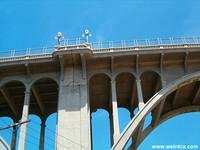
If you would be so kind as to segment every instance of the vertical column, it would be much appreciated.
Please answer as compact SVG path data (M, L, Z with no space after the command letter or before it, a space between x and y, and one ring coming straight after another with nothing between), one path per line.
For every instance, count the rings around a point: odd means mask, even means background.
M163 65L164 57L164 53L161 53L160 65L161 79L162 88L166 85L166 81L164 79L164 63Z
M91 150L93 150L93 146L92 133L92 115L90 115L90 121L89 134L89 144L91 148Z
M39 148L40 150L44 150L44 144L45 134L45 130L46 124L45 126L45 121L43 118L41 124L40 137L40 141Z
M120 134L119 128L119 124L118 111L117 101L116 90L116 84L114 79L112 79L111 82L111 87L112 103L112 110L111 115L113 115L109 118L112 118L112 122L111 122L113 125L113 140L114 144Z
M132 143L132 147L134 150L138 148L137 147L141 138L142 134L143 124L144 126L144 120L142 120L142 121L138 127L135 133L133 134L132 139L133 140ZM141 81L138 77L136 80L137 93L138 97L138 106L139 112L144 106L143 96L142 92Z
M80 113L81 121L80 119L81 123L81 149L87 149L89 150L91 146L90 141L91 140L90 137L90 124L91 126L90 117L90 107L88 97L88 88L86 79L84 79L83 82L84 83L80 85L80 100L81 106Z
M89 150L92 149L93 149L92 133L92 115L90 107L89 92L89 87L88 86L86 87L87 89L87 97L86 95L87 98L86 99L87 103L86 101L87 105L87 111L88 125L88 143L89 147L88 145L89 149ZM87 85L89 85L88 83L87 81Z
M110 140L111 148L114 143L113 138L114 131L113 126L113 120L112 113L111 111L109 115L110 125Z
M130 119L132 120L134 116L134 112L132 112L134 111L130 112ZM134 142L134 134L133 134L131 139L132 141L131 145L134 145L133 140Z
M143 107L144 105L142 90L141 85L141 80L137 78L136 81L137 92L138 98L138 107L140 111Z
M59 96L58 105L58 111L57 130L57 134L60 135L56 137L56 148L60 150L63 149L77 149L75 150L91 149L90 140L89 142L90 133L89 128L90 130L90 115L88 107L89 107L88 103L87 80L82 78L81 70L82 69L77 66L72 67L69 66L65 67L63 72L64 74L63 80L60 80Z
M28 118L29 109L30 97L30 88L27 88L25 92L24 102L22 115L21 120L22 122L27 120ZM26 148L26 143L27 127L27 123L23 124L22 124L20 128L19 140L18 149L21 150L25 150Z
M11 150L15 150L16 144L17 130L18 127L14 126L13 128L12 137L11 146Z

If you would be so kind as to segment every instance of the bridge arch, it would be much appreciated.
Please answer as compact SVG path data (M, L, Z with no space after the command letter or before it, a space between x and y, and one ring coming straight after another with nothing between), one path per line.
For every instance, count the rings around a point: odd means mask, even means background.
M22 83L26 88L28 86L26 78L20 77L7 77L9 78L5 77L7 78L2 78L4 79L0 81L0 87L1 87L7 84L7 83L14 82L18 82Z
M146 69L144 70L139 73L139 77L143 76L141 75L147 72L150 72L155 73L161 77L162 76L160 71L156 69Z
M31 93L30 108L30 113L38 115L41 119L42 120L46 120L47 117L51 114L55 112L57 112L58 98L58 91L59 85L55 78L49 77L50 76L44 77L37 78L37 80L32 80L35 81L31 83L30 86L32 94ZM34 103L38 104L35 107Z
M137 99L136 84L135 82L136 78L133 73L129 72L121 72L115 77L116 87L116 91L118 107L125 108L130 111L131 113L133 109L137 107L138 103Z
M116 72L116 74L115 72L113 77L116 79L120 74L127 73L131 74L135 79L137 77L136 73L131 70L124 69L120 69L122 70Z
M143 96L144 103L145 103L156 93L160 90L162 86L161 83L161 78L160 74L157 73L157 72L150 70L146 71L144 71L140 76L141 83Z
M58 86L59 84L59 82L57 78L55 78L57 77L52 74L47 75L49 74L46 75L36 76L35 75L34 79L32 79L31 83L29 85L30 87L34 85L34 84L40 80L45 79L53 80L56 84L57 83Z
M155 129L161 124L178 115L184 114L185 113L196 112L200 112L200 106L199 106L189 105L191 106L187 106L173 110L169 112L162 116L159 122L155 127L149 126L148 126L144 132L143 136L141 138L140 143Z
M88 81L90 81L94 76L99 75L103 75L103 74L107 76L111 79L112 76L111 75L108 71L102 70L98 70L100 71L96 71L89 73L88 77Z
M103 109L107 110L109 113L109 106L110 96L111 80L109 76L107 74L103 73L99 73L92 76L89 81L89 90L90 104L90 108L91 112L93 112L100 108Z
M24 100L24 93L27 87L27 86L22 80L14 79L12 80L8 80L5 82L1 82L3 83L0 88L0 96L4 99L3 103L5 103L5 107L1 108L1 114L0 116L8 116L12 118L14 120L19 120L21 116L22 110L23 109L22 107Z
M166 97L174 91L184 86L197 81L200 81L200 72L194 72L196 73L189 74L178 79L170 83L165 87L162 89L151 98L146 103L144 106L129 123L121 134L119 138L116 143L112 146L112 150L114 150L123 149L123 148L137 128L144 118L161 102L164 101Z

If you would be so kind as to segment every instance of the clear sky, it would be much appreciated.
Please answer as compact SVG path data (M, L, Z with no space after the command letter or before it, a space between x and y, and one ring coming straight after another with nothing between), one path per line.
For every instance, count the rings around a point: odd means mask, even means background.
M155 38L193 36L200 36L200 0L194 0L127 0L73 0L53 0L0 0L0 51L4 50L46 46L55 42L54 37L59 30L64 34L65 38L75 38L80 37L84 29L87 28L91 30L92 34L91 40L94 41L98 40L137 39ZM166 122L159 127L143 142L139 148L141 150L146 150L151 149L152 144L200 144L200 113L191 113L189 114L180 116L172 119ZM93 131L94 150L109 149L109 132L108 115L104 110L100 110L93 115L93 126L96 130ZM34 131L39 130L37 123L40 119L33 117L34 122L30 123L29 133L28 140L29 138L28 149L35 150L37 147L38 139L33 137L37 136ZM54 142L53 131L55 127L55 114L48 119L46 135L47 135L45 149L52 149ZM130 119L128 112L120 108L119 113L121 131L126 125ZM0 133L10 144L10 130ZM4 127L6 123L11 123L9 119L1 118L0 125Z

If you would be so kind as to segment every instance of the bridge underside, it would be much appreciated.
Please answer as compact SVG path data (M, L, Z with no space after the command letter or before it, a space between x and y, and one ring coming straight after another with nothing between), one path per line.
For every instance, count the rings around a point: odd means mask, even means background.
M12 61L3 59L0 63L0 108L1 110L0 117L9 116L16 122L27 119L29 114L35 114L39 116L43 123L50 114L57 112L57 132L56 130L57 149L62 149L62 146L67 147L74 149L91 149L91 114L99 109L104 109L108 111L110 117L111 133L111 143L115 145L123 135L119 130L118 108L126 108L130 113L131 118L136 118L149 102L151 97L175 81L200 70L200 48L197 46L185 47L183 46L179 48L175 47L171 48L157 48L153 47L147 50L142 49L136 50L133 48L123 48L112 50L93 51L89 48L85 47L73 47L69 49L65 49L65 47L58 47L53 54L38 57L20 58L12 59ZM166 119L171 117L175 114L190 111L199 111L200 103L200 81L197 80L184 86L178 87L166 95L153 109L147 112L152 114L152 122L147 128L143 129L144 119L143 117L129 136L134 140L130 148L135 149L151 131ZM41 140L40 149L44 148L43 133L39 136ZM26 125L22 125L22 133L26 133ZM24 145L26 138L22 138L21 145ZM140 109L137 114L133 114L135 109ZM75 142L65 140L70 139ZM63 146L57 143L63 143ZM23 150L25 147L19 147Z

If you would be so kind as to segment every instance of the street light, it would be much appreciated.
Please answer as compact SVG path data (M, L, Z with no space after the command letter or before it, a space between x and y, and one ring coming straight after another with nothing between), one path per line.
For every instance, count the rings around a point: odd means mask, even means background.
M58 45L60 45L60 43L64 38L64 37L61 32L58 32L56 36L55 35L55 39L58 41Z
M91 38L92 35L88 29L85 29L84 34L83 32L82 37L85 37L86 39L86 44L88 44L89 40L89 35Z

